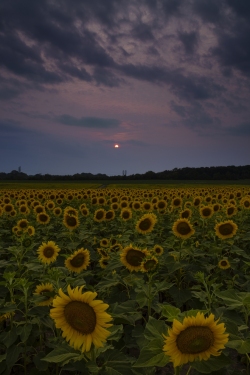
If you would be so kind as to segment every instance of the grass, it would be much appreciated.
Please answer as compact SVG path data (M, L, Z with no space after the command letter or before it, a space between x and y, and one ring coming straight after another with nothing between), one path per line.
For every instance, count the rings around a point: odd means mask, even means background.
M177 187L195 187L228 186L228 185L236 187L250 186L250 179L244 180L174 180L131 180L128 179L124 180L119 180L111 181L113 180L73 181L4 181L0 181L0 189L50 189L93 189L101 187L118 188L137 188L154 189L166 187L172 188Z

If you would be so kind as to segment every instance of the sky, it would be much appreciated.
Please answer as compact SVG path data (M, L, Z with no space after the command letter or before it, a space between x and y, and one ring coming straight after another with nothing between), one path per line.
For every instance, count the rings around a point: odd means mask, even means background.
M8 173L21 167L22 171L30 175L43 174L71 175L77 173L103 173L109 175L122 175L126 169L128 175L150 171L159 172L176 168L250 165L250 2L245 0L21 0L0 0L0 172Z

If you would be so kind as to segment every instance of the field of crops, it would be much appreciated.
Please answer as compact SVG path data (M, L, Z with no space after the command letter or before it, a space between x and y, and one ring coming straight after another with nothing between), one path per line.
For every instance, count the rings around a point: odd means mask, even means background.
M84 186L86 188L35 189L12 189L8 187L0 189L0 375L41 375L94 374L98 375L209 374L250 374L250 333L249 326L250 304L250 186L169 187L147 188L110 187L98 188Z

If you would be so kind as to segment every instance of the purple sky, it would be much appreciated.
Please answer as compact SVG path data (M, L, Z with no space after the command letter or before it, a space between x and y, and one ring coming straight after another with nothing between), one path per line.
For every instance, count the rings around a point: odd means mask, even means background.
M173 168L239 165L250 165L250 2L245 0L40 0L1 0L0 5L0 172L8 172L21 166L24 173L70 174L86 172L116 175L126 169L128 174L165 171ZM121 147L113 148L117 142Z

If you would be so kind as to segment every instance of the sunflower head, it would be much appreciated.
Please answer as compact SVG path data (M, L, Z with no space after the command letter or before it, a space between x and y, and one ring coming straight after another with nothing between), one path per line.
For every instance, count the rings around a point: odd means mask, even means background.
M79 221L78 216L73 215L66 213L64 214L63 223L67 229L72 230L76 229L79 225Z
M46 264L49 264L55 261L57 257L60 250L60 248L56 245L54 241L49 241L46 243L42 243L42 244L38 249L37 251L39 260Z
M228 220L220 223L217 223L215 227L215 232L218 237L222 239L226 239L231 238L236 234L238 227L232 220Z
M224 323L218 324L218 320L214 321L214 315L212 314L205 318L203 313L198 312L196 316L185 317L182 323L175 319L174 320L172 329L169 329L167 338L164 334L165 342L163 349L166 355L170 356L171 360L175 367L180 366L183 364L197 360L208 360L211 355L218 356L221 354L221 350L226 346L224 346L228 341L228 334L225 334L225 328Z
M97 209L94 214L94 221L99 222L101 222L105 220L105 216L106 212L104 209Z
M46 297L46 299L38 303L38 306L48 306L52 304L53 298L53 291L54 289L52 284L51 283L47 283L45 284L44 283L37 285L37 286L35 290L34 295L39 295L45 297Z
M142 234L146 234L152 232L153 229L157 221L157 218L155 214L149 213L147 214L145 214L137 221L136 226L136 231Z
M81 249L77 250L69 257L65 260L65 265L67 269L73 272L79 273L87 268L90 262L90 254L88 250L84 250L82 247Z
M200 208L200 216L205 219L207 219L211 217L212 217L212 216L214 212L213 207L211 206L204 206Z
M218 266L219 268L225 270L223 269L227 269L231 267L231 266L228 260L227 259L223 259L218 262Z
M157 256L158 256L162 255L164 251L163 247L159 245L155 245L153 248L153 253Z
M121 210L120 217L125 221L127 221L131 219L132 217L132 210L129 208L124 208Z
M131 245L124 248L121 253L120 256L121 261L129 271L135 271L137 272L141 270L141 264L145 257L149 255L149 253L147 249L142 250L138 248Z
M75 350L81 350L81 352L86 352L90 351L92 344L96 347L102 347L110 333L106 328L108 328L113 325L109 323L113 318L107 313L104 311L110 306L99 300L94 300L97 295L95 292L88 292L82 293L83 287L73 289L69 286L67 287L68 295L66 295L60 288L59 295L53 300L53 307L50 311L50 315L55 322L56 328L62 329L62 335Z
M155 256L151 256L142 261L141 266L141 271L144 272L149 272L154 271L158 263L158 261L156 257Z
M191 224L188 219L178 219L173 225L172 229L174 234L178 237L182 239L187 239L191 237L195 232Z
M37 217L37 222L44 225L48 224L50 221L50 217L46 212L42 212L38 214Z

